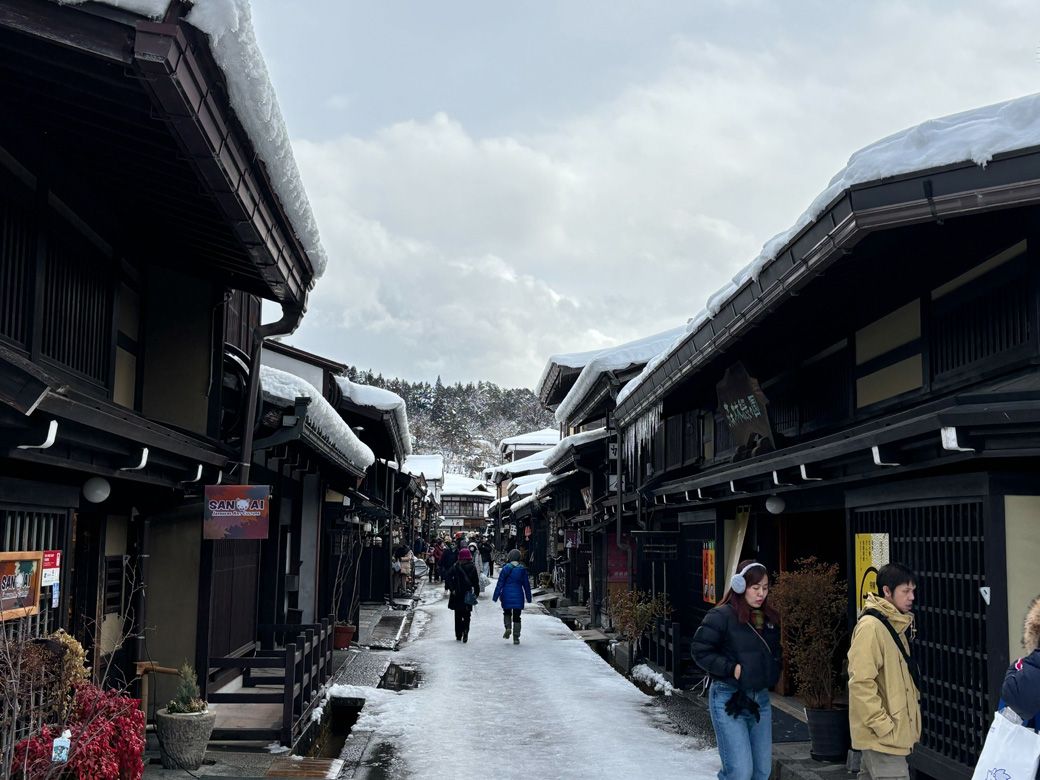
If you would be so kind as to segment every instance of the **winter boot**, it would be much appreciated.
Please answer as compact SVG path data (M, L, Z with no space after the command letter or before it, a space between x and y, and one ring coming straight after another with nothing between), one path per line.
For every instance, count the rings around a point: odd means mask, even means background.
M521 623L518 621L514 621L512 625L513 641L514 644L520 644L520 637Z
M504 613L504 629L503 639L509 639L511 634L511 627L510 616L508 613Z

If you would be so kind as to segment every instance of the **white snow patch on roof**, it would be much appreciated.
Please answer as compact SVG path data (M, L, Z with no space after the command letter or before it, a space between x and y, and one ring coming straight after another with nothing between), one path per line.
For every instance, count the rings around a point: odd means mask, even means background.
M597 349L576 353L563 353L550 355L539 379L535 386L536 395L540 395L553 367L570 368L578 369L582 368L604 350Z
M413 454L406 459L403 465L403 470L410 474L417 476L421 474L429 481L438 481L443 482L444 476L443 456L438 454Z
M545 468L544 463L546 454L552 450L543 450L512 462L503 464L485 469L485 475L490 481L499 478L507 478L522 475Z
M639 339L611 348L602 350L585 365L571 389L559 405L555 413L556 420L561 423L566 423L570 415L580 404L605 372L626 370L644 364L686 331L685 325L670 330Z
M311 399L307 409L307 422L324 437L348 460L363 471L369 468L375 461L374 455L369 447L360 441L344 420L313 385L294 375L276 368L261 364L261 385L264 396L277 405L292 406L298 397L306 397Z
M515 481L510 485L510 498L516 495L523 496L530 496L536 493L543 485L548 475L544 474L542 475L536 475L540 478L534 480L526 481L522 483Z
M442 498L448 496L462 496L491 498L493 494L492 490L481 480L458 474L446 473L444 477L444 482L441 492Z
M293 154L289 136L266 65L256 39L252 22L249 0L197 0L184 20L208 35L213 56L226 77L231 105L253 144L258 156L266 165L271 183L300 241L312 262L316 279L325 272L327 258L313 213ZM129 0L104 0L113 6Z
M582 432L565 437L555 446L551 449L545 452L545 462L547 463L556 461L569 451L577 447L587 443L606 438L607 432L605 426L587 431Z
M356 405L393 413L403 442L405 456L411 455L411 438L407 413L406 402L398 395L389 390L367 385L355 383L345 377L335 377L337 384L344 396Z
M525 433L502 439L498 446L500 451L510 446L522 448L525 445L552 445L557 443L560 438L560 434L558 430L553 428L548 428L540 430Z
M766 241L760 253L729 282L709 297L705 308L688 322L684 333L662 354L624 387L617 400L618 405L640 386L649 374L679 347L687 335L715 316L741 286L749 280L757 279L760 273L799 232L816 220L831 203L853 185L969 161L983 167L996 155L1040 145L1040 92L1030 95L930 120L883 138L853 153L844 168L837 173L792 226Z
M170 4L170 0L96 0L104 4L156 20L160 20L164 17ZM79 5L89 0L56 0L60 5Z
M538 501L537 495L531 494L513 504L511 508L512 512L516 513L524 508L533 504Z

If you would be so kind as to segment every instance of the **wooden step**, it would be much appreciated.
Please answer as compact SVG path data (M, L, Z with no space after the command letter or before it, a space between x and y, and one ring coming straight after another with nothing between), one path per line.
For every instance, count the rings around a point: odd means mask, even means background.
M279 756L274 761L264 776L270 778L326 778L330 780L334 780L342 770L343 764L342 759L308 758L295 758L291 756Z

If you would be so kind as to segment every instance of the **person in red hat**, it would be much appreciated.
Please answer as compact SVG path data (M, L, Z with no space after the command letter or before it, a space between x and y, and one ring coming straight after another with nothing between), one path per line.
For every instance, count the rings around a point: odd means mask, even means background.
M449 571L445 579L450 591L448 606L454 612L456 641L468 642L468 636L472 611L479 588L479 578L472 554L466 546L459 550L457 561Z

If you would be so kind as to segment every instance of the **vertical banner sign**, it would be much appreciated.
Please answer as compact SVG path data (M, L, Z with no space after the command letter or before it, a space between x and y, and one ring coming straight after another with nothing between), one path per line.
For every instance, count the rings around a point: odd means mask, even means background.
M0 621L34 615L39 612L40 583L42 572L43 553L39 551L33 552L16 552L0 553Z
M862 610L865 606L865 598L867 593L877 593L877 572L881 566L890 562L890 550L889 535L884 533L855 534L855 554L856 598L857 610Z
M703 543L702 552L702 600L706 603L717 604L716 583L715 541L707 541Z
M615 537L611 535L606 548L607 552L607 583L623 583L627 585L629 580L628 551L623 547L619 547L616 543ZM628 535L622 535L623 544L627 544Z
M204 529L204 540L255 540L268 538L271 487L264 485L256 486L252 485L205 486Z

